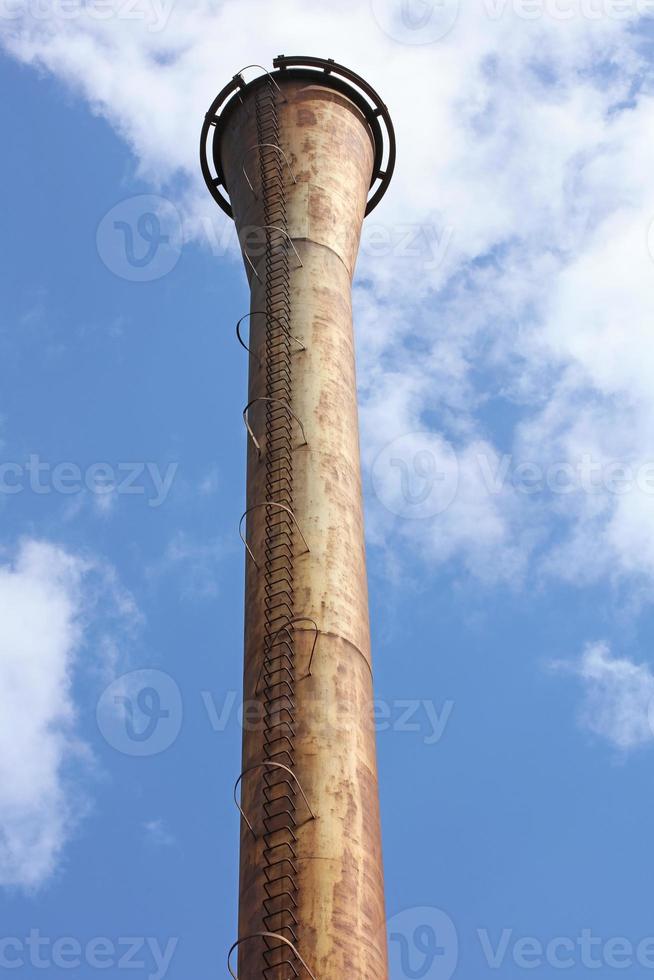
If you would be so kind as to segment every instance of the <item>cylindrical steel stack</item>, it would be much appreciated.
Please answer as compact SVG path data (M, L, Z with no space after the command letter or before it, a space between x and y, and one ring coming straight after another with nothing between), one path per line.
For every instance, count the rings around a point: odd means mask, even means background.
M394 164L393 129L384 106L365 82L339 65L319 59L276 59L277 72L264 74L248 84L238 75L212 105L203 134L203 169L213 195L236 221L251 289L251 308L238 333L249 352L247 511L241 528L247 549L244 699L261 710L249 712L244 732L242 776L239 783L242 818L238 975L242 980L311 977L321 980L384 980L387 976L384 896L373 713L373 699L351 303L351 285L364 216L385 192Z

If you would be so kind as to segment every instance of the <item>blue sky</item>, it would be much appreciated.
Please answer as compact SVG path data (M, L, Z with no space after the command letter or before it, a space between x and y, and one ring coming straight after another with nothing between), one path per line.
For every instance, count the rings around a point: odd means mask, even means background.
M647 244L653 213L651 127L654 120L648 22L609 15L556 18L547 3L539 21L482 2L472 14L449 5L441 25L418 6L408 20L394 4L337 4L332 19L317 5L281 4L277 16L250 0L245 4L171 6L161 31L132 20L38 19L28 3L2 27L2 131L10 135L0 162L3 187L0 443L3 461L0 644L2 780L0 790L0 974L20 959L19 976L122 976L133 936L131 976L202 980L225 975L225 953L236 937L238 815L230 795L239 770L243 555L237 532L244 494L246 355L234 338L234 323L248 308L247 286L228 231L198 183L195 154L202 114L217 90L241 65L296 48L349 62L380 89L399 125L400 161L395 187L370 221L357 278L356 311L381 786L392 980L549 976L589 974L584 929L602 941L590 949L601 975L652 976L654 923L650 915L652 770L654 508L649 480L653 426L651 325L654 266ZM132 228L135 249L148 249L137 219L154 211L168 240L144 267L131 263L105 216ZM134 741L106 705L146 690L136 728L170 707L152 740ZM340 36L337 14L371 41L365 54ZM41 968L26 940L34 929L44 939ZM436 489L421 466L425 460L446 475ZM241 26L248 9L255 27L249 37ZM598 469L583 477L584 457Z

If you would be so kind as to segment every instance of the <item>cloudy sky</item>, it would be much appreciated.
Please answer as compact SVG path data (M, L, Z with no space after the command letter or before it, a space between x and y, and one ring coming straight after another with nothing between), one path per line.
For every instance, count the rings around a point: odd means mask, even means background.
M245 361L232 327L247 308L247 291L231 228L201 186L196 152L202 117L216 93L237 70L286 52L333 57L369 78L388 103L398 132L398 166L391 190L367 222L354 289L377 690L382 701L379 740L393 979L525 974L523 939L534 936L536 976L585 975L593 962L643 978L654 968L654 925L648 917L654 684L654 224L654 3L646 0L430 0L239 0L0 0L4 206L0 338L0 903L0 967L92 977L133 957L134 976L204 980L224 973L224 953L235 937L237 819L229 795L238 772L242 562L237 532L243 497ZM436 932L447 955L436 955L423 940ZM140 937L140 949L129 951L123 937ZM603 941L588 949L584 928Z

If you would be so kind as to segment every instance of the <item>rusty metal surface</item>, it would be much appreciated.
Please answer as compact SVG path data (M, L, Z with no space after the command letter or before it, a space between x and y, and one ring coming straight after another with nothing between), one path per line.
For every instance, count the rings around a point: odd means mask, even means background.
M285 226L295 249L283 246L283 234L256 232L268 224L272 197L260 183L271 165L257 166L250 148L263 142L255 95L249 94L231 117L223 137L223 167L250 278L253 313L270 307L270 255L287 254L289 332L297 341L283 357L291 373L284 392L272 391L266 352L271 342L265 316L251 316L249 346L251 351L248 422L257 440L248 439L247 543L255 557L270 551L270 524L265 523L271 489L270 439L286 441L292 454L291 487L279 500L291 509L309 551L289 518L291 621L287 635L266 621L266 575L251 558L247 558L246 581L244 698L247 702L261 700L262 670L274 697L280 727L286 719L280 708L286 675L292 703L292 733L271 752L270 729L254 720L244 731L241 804L255 832L242 822L239 937L283 933L286 946L292 944L318 980L387 980L385 917L375 740L351 302L351 285L373 167L374 146L365 116L341 91L288 77L277 105L278 140L291 169L284 162ZM239 949L239 977L277 980L306 975L302 965L265 968L261 940L243 943ZM265 872L271 856L287 859L277 877L278 908L293 908L294 925L285 912L275 926L265 914L271 907ZM290 780L267 783L262 763L271 757L291 767L317 819L313 818ZM292 840L292 848L265 837L266 800L275 802L282 840ZM279 673L270 674L271 642ZM302 434L292 416L302 421Z

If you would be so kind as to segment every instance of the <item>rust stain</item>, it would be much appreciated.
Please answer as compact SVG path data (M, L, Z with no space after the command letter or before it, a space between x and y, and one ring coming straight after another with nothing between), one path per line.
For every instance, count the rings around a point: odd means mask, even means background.
M302 127L313 126L317 126L317 120L316 115L310 108L304 107L299 107L297 113L297 124Z

